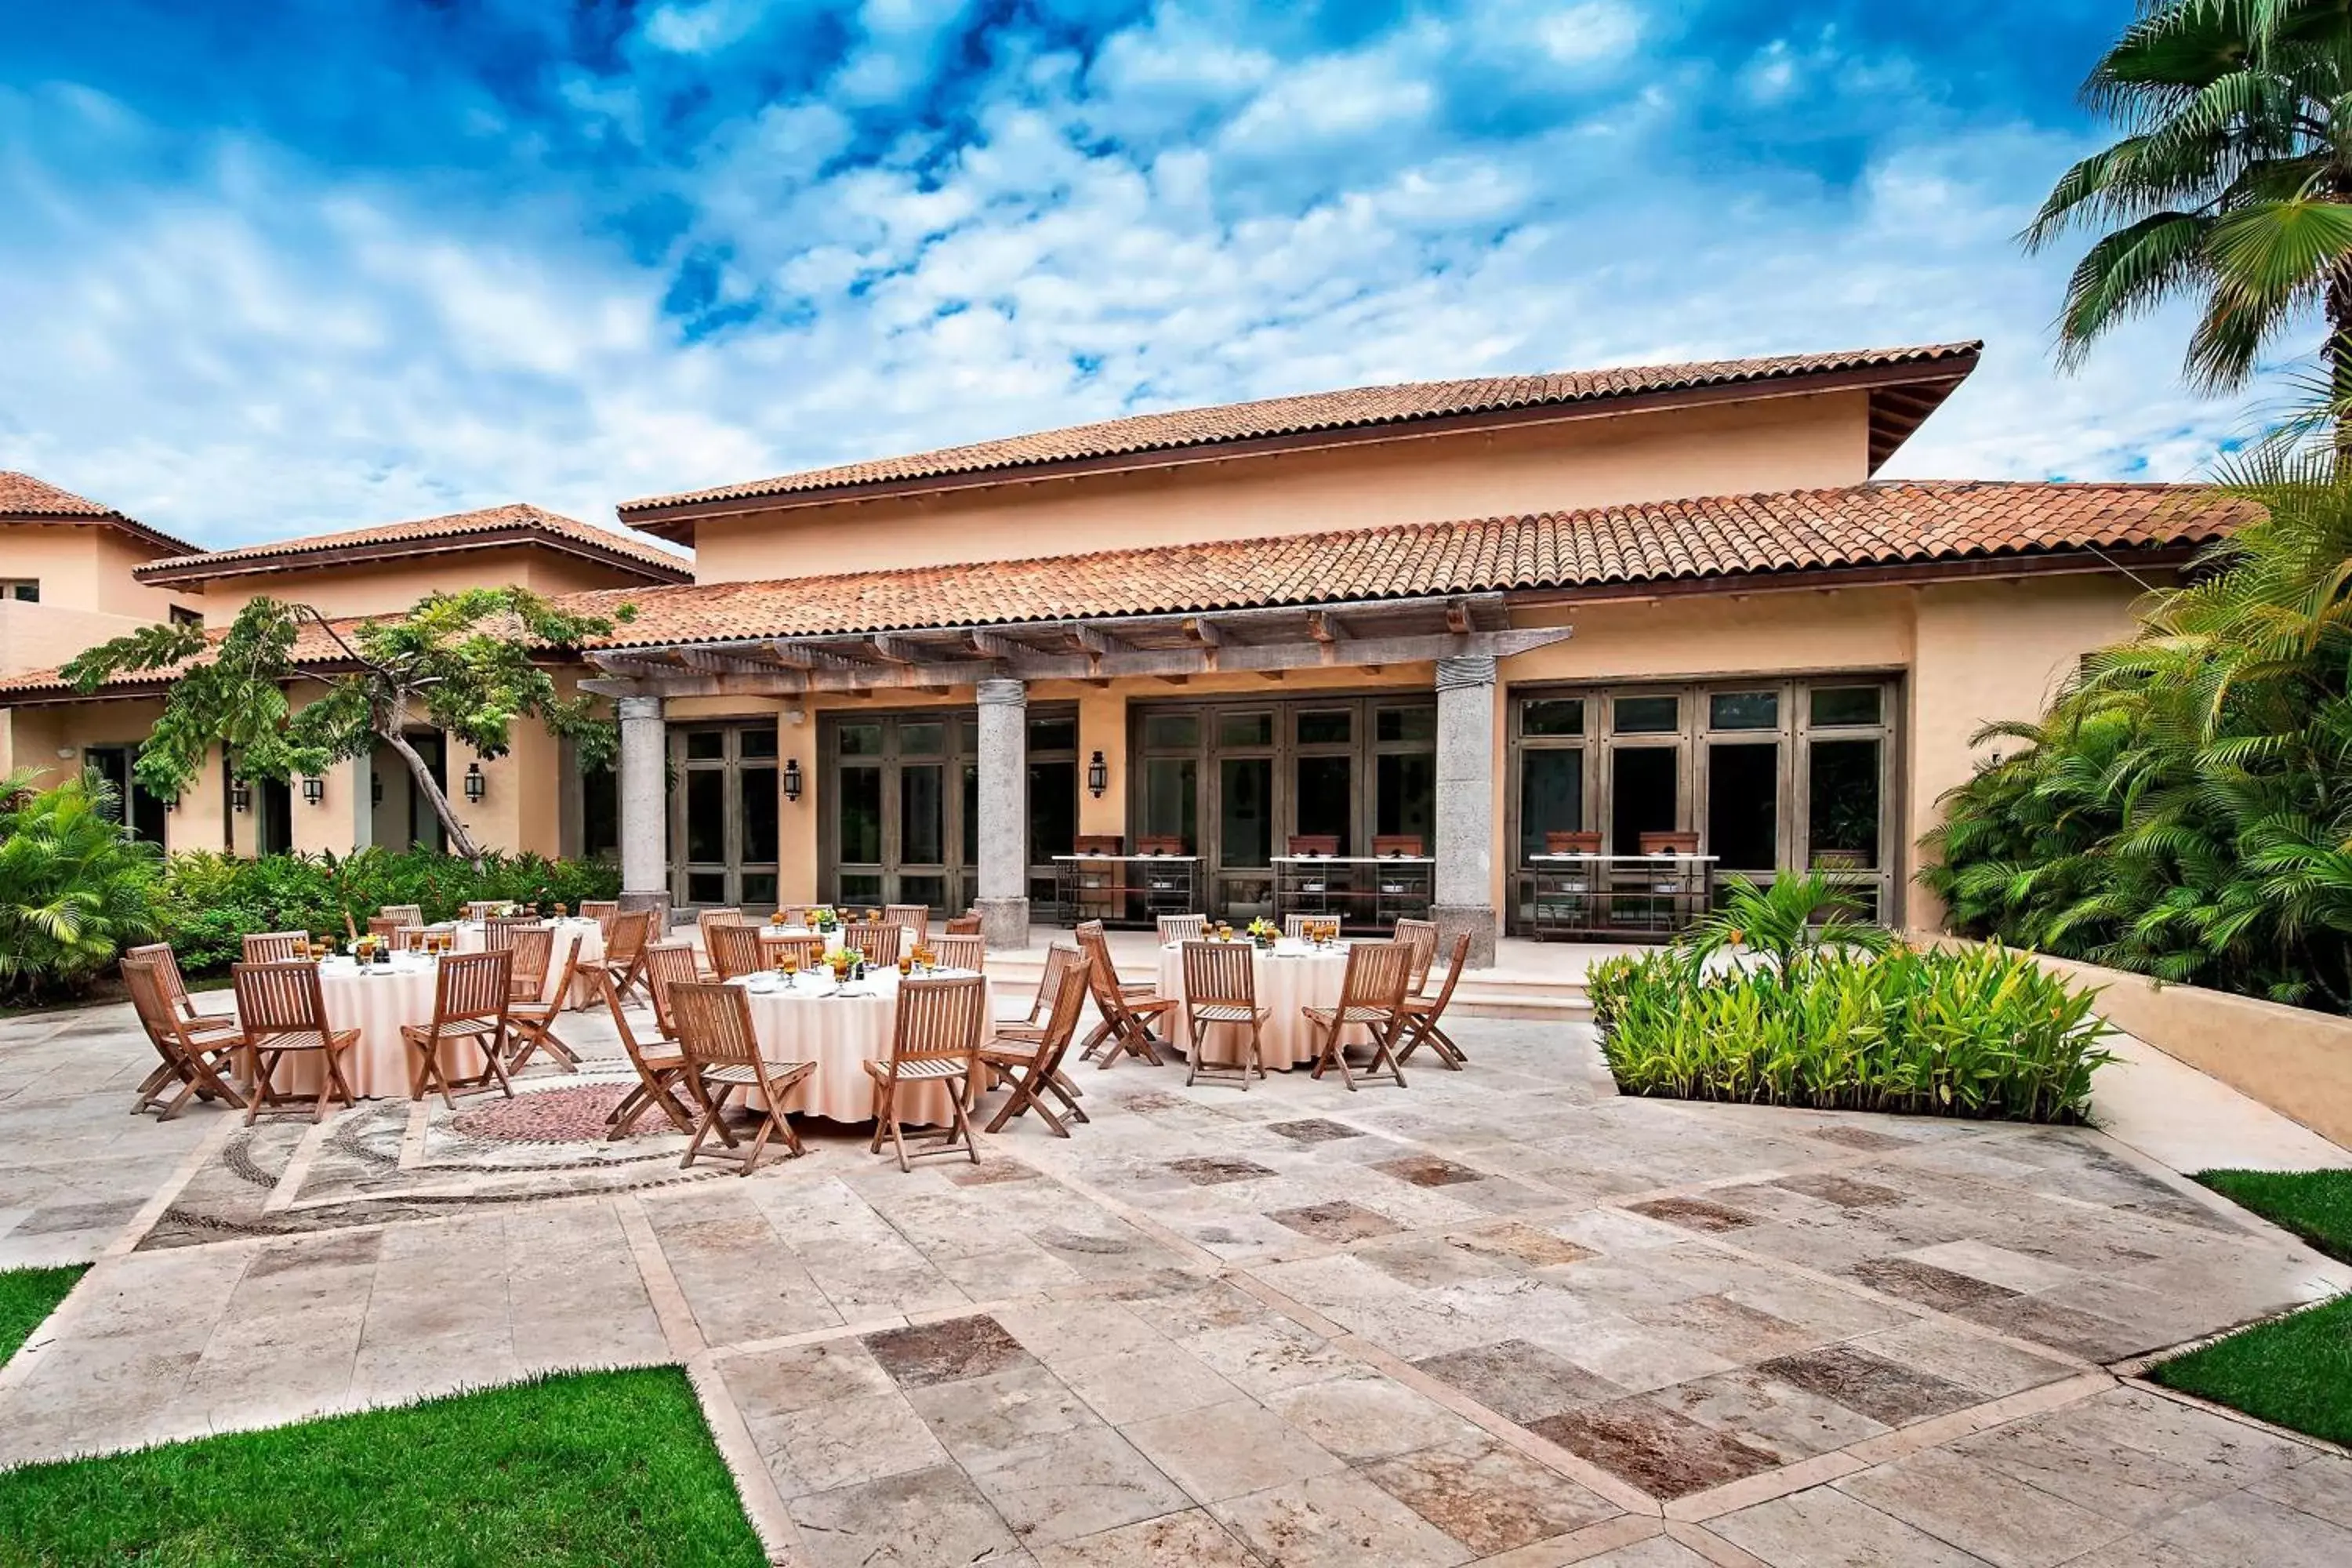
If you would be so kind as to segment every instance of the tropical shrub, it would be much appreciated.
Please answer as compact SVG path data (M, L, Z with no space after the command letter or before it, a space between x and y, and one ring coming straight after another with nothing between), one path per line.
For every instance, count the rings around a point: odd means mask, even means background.
M1990 726L1978 739L2001 742L2006 752L1944 799L1945 823L1925 843L1938 862L1923 871L1958 931L2156 976L2341 1012L2352 1010L2352 472L2327 445L2296 450L2272 446L2245 461L2222 489L2244 500L2251 521L2209 552L2188 585L2150 596L2140 637L2095 655L2038 721Z
M159 895L159 924L189 973L220 972L237 958L245 933L302 930L320 938L340 939L349 920L357 926L386 904L418 904L428 921L449 919L473 900L578 902L617 896L618 867L607 860L550 859L537 855L485 853L478 867L461 856L369 847L346 856L295 854L241 858L213 852L182 852L165 861Z
M108 970L121 948L152 938L157 927L158 853L122 833L115 793L94 774L44 790L32 789L26 774L0 781L0 995L16 1001L81 992Z
M1672 949L1603 961L1588 971L1587 986L1605 1057L1623 1092L1644 1096L2030 1121L2075 1121L2085 1113L2093 1071L2111 1057L2099 1045L2108 1026L2092 1012L2095 994L2071 989L2025 955L1998 945L1925 952L1888 940L1828 945L1806 938L1772 954L1750 953L1725 967L1704 962L1725 946L1717 933L1703 933Z

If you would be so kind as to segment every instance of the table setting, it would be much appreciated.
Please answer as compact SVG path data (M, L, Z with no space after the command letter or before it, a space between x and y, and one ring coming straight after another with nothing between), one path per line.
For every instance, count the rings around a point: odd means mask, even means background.
M898 965L819 964L816 968L773 968L728 982L744 988L762 1053L773 1059L813 1061L816 1067L782 1109L850 1123L869 1121L873 1114L873 1081L863 1064L890 1058L899 985L904 976L962 977L971 971L927 967L910 955ZM944 1126L951 1121L950 1092L945 1082L906 1086L899 1091L906 1122ZM981 1082L975 1063L974 1091Z
M1257 1005L1270 1012L1259 1032L1263 1065L1271 1071L1314 1059L1301 1008L1337 1006L1342 991L1349 943L1336 938L1337 921L1331 921L1330 935L1312 942L1271 934L1271 926L1234 935L1230 927L1213 928L1225 939L1250 943ZM1159 953L1157 994L1165 997L1184 998L1182 943L1164 944ZM1239 1062L1246 1034L1235 1026L1212 1026L1204 1040L1205 1060L1225 1063ZM1171 1023L1171 1037L1181 1046L1190 1047L1190 1024L1181 1016Z

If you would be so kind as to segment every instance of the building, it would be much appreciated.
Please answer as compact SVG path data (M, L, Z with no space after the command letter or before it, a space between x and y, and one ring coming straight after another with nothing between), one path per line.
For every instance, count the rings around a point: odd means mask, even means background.
M173 615L199 614L210 626L226 627L254 596L302 603L337 618L401 612L427 593L489 584L523 586L551 597L612 588L669 585L692 580L688 557L529 505L517 504L208 552L173 540L169 555L151 549L112 563L114 593L169 600ZM282 782L259 781L238 792L218 762L167 811L128 777L128 763L158 712L169 673L118 679L85 699L58 679L58 650L78 651L140 623L127 615L92 623L68 643L51 643L39 670L0 680L0 701L13 747L0 747L0 775L15 765L51 774L95 764L123 786L137 830L173 849L203 848L249 854L288 849L346 851L368 844L441 846L442 829L403 761L381 744L373 759L340 763L320 781L316 802ZM489 846L552 855L611 849L614 831L609 777L585 780L542 729L525 723L508 756L485 761L428 730L409 737L445 784L478 766L492 782L478 803L451 795L469 832ZM310 637L299 647L320 670L333 667L324 637Z
M1545 858L1692 846L1722 873L1820 868L1885 921L1933 923L1914 850L1942 792L1969 776L1979 724L2032 714L2085 651L2131 631L2133 602L2227 528L2230 511L2201 491L2158 486L1876 481L1878 468L1975 368L1980 345L1959 344L1371 388L1148 416L626 502L624 522L694 550L693 582L582 585L572 608L637 613L601 646L556 653L615 704L624 736L616 815L626 897L676 906L911 902L983 910L993 940L1022 943L1047 901L1139 917L1175 897L1231 919L1311 906L1372 921L1422 907L1486 952L1497 932L1573 920L1671 923L1692 905L1656 868ZM545 798L541 759L518 749L489 795ZM142 568L142 582L215 590L196 556ZM26 677L0 700L56 704L77 731L87 710ZM535 804L488 840L520 846Z

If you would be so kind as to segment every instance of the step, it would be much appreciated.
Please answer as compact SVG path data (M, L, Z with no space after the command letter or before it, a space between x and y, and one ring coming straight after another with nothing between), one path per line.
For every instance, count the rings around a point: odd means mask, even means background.
M1450 1007L1464 1016L1579 1022L1590 1017L1590 1004L1580 973L1564 971L1554 975L1475 970L1457 985ZM1043 980L1045 954L1034 950L989 956L988 973L1001 989L1016 996L1034 990ZM1120 963L1122 978L1135 982L1156 980L1157 967L1129 959Z

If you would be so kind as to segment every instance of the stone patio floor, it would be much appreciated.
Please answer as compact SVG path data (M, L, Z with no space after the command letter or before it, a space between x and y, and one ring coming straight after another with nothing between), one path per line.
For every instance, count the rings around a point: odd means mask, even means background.
M122 1008L0 1019L0 1267L97 1259L57 1320L0 1374L0 1465L275 1423L577 1366L683 1362L772 1554L814 1564L2342 1564L2352 1562L2352 1459L2158 1392L2126 1376L2135 1358L2352 1287L2352 1275L2101 1133L1621 1100L1582 1027L1469 1019L1456 1031L1475 1060L1459 1075L1417 1061L1406 1090L1280 1075L1245 1093L1130 1062L1078 1076L1093 1121L1064 1142L1025 1119L968 1163L899 1172L846 1130L816 1131L807 1158L757 1173L678 1172L670 1131L613 1144L530 1141L534 1125L593 1113L621 1081L609 1025L583 1014L564 1031L592 1059L581 1078L534 1072L523 1092L571 1091L519 1117L373 1101L319 1128L196 1109L169 1125L125 1113L151 1055Z

